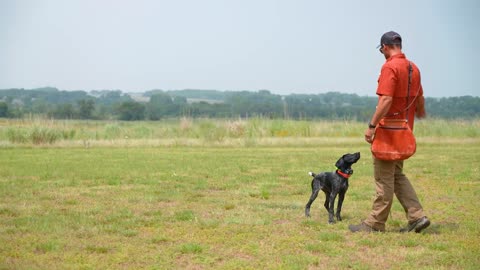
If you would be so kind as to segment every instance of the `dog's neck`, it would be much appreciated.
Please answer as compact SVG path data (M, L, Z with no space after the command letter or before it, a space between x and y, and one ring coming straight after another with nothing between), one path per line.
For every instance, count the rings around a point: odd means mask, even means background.
M336 172L336 173L344 178L348 179L353 173L353 170L349 169L349 170L346 171L348 172L344 172L340 169L339 168Z

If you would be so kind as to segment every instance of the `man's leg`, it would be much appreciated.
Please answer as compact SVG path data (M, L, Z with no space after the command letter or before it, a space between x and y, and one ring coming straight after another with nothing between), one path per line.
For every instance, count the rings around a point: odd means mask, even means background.
M414 222L425 216L423 210L416 193L408 178L403 173L403 161L397 161L395 169L395 182L394 189L396 197L397 197L404 209L409 223Z
M370 214L364 222L366 224L374 229L384 231L385 229L385 222L386 222L392 205L394 192L394 184L395 166L395 162L379 160L373 157L374 167L374 175L376 187L376 195L375 199L373 203L372 210Z

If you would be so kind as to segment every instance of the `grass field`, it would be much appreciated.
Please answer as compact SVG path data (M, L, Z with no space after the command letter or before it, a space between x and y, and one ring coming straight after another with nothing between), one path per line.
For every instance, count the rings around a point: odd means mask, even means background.
M345 122L279 122L259 120L241 122L243 133L235 135L208 135L209 130L226 130L230 122L209 121L199 122L182 120L164 125L178 130L162 137L154 123L56 122L46 123L1 121L0 140L0 269L327 269L477 269L480 262L480 234L479 211L480 181L479 173L480 156L479 121L457 123L438 121L417 123L418 149L416 156L405 162L406 172L414 185L432 225L423 234L401 234L397 232L406 222L401 205L396 201L385 233L355 234L348 232L348 224L357 223L369 213L374 193L370 148L361 139L365 124ZM321 197L312 205L312 219L304 218L304 207L311 192L308 171L332 171L337 158L345 152L361 151L363 158L355 165L343 209L343 221L329 226ZM25 134L40 126L53 130L74 130L74 136L37 144L32 141L12 142L7 135L21 128ZM121 132L148 129L157 134L147 138L132 136L128 138L81 137L81 130L99 134L109 125L123 127ZM283 134L289 128L298 135ZM302 134L297 125L310 132ZM182 124L186 133L181 137Z

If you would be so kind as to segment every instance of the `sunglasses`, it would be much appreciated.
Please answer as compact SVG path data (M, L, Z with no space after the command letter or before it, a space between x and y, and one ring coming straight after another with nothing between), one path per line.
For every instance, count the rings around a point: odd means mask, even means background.
M383 47L385 45L382 44L379 49L380 53L383 54L384 54Z

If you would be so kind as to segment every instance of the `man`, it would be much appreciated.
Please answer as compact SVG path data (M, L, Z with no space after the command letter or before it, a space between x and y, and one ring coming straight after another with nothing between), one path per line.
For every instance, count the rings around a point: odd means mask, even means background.
M398 33L391 31L384 34L381 38L380 51L385 57L386 61L381 70L376 93L379 97L376 110L365 132L365 139L368 143L372 144L376 126L384 117L405 119L408 112L408 125L413 129L415 115L419 118L425 117L423 90L421 84L419 70L416 65L408 60L402 52L402 38ZM403 173L403 161L389 161L379 160L374 157L374 175L376 187L376 195L370 215L360 225L350 225L349 229L353 232L363 231L367 232L376 231L385 232L385 225L392 205L394 193L405 210L408 221L408 226L400 231L405 232L415 231L419 233L430 225L428 218L424 215L423 210L415 191L409 180ZM410 86L410 94L407 100L409 69L409 62L412 68Z

